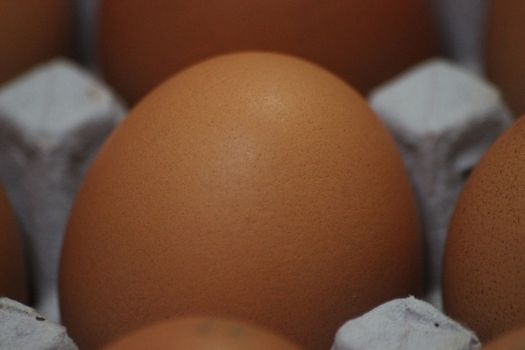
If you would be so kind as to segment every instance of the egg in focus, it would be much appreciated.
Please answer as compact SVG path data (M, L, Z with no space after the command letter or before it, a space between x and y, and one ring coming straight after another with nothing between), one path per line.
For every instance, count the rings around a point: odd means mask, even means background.
M444 263L444 304L446 312L475 331L482 341L487 341L525 322L525 220L525 118L522 117L494 143L481 160L469 178L459 198L450 226L446 244Z
M161 322L144 328L123 337L104 348L104 350L153 350L176 349L199 350L214 350L218 349L239 350L299 350L300 348L282 338L256 326L242 322L206 317L189 317L185 318Z
M166 0L147 1L139 0L102 0L99 12L100 20L98 51L100 62L105 77L131 105L169 76L199 61L212 56L240 50L267 50L292 54L318 63L339 75L363 93L412 65L438 53L429 9L425 0L343 0L278 0L252 0L246 3L235 0L208 1Z
M417 293L421 285L422 259L419 218L407 175L393 139L362 97L331 72L301 59L275 53L248 52L221 56L201 62L172 77L140 102L110 137L91 165L72 211L64 243L60 275L61 318L80 348L93 349L149 322L186 314L210 314L247 320L277 332L308 349L328 349L338 328L345 322L390 299Z

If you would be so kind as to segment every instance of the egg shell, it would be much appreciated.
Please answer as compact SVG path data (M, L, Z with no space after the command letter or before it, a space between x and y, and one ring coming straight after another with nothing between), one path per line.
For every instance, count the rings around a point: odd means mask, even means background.
M366 92L374 86L413 64L437 53L427 2L423 0L322 0L253 0L249 1L229 0L212 1L204 0L158 0L154 1L132 0L103 0L100 9L99 51L101 65L108 81L132 104L162 81L174 73L198 61L214 55L241 50L272 50L300 56L318 63L337 73L362 92Z
M22 243L18 231L17 224L14 218L9 204L7 198L4 193L0 189L0 296L18 300L16 301L27 302L28 295L26 282L25 263L22 248Z
M448 233L444 262L444 303L446 312L475 331L482 341L487 341L507 330L525 322L525 130L525 118L520 118L512 127L499 137L483 157L469 178L458 200Z
M90 169L74 206L64 242L60 281L62 319L81 348L92 348L144 324L173 315L212 314L249 320L279 332L310 349L328 349L340 324L388 300L417 292L421 281L421 256L420 225L408 178L392 138L361 96L343 82L320 67L292 57L269 53L238 53L215 58L189 68L169 80L136 106L104 145Z
M525 112L525 41L524 37L525 29L525 2L513 0L499 0L490 2L490 9L488 18L487 35L486 60L487 72L490 79L500 87L507 102L518 117Z
M73 1L69 0L0 0L0 84L18 75L38 63L59 55L69 55L72 49L73 15Z
M484 350L521 350L525 349L525 327L521 327L516 329L508 332L492 341L481 349Z
M214 350L218 349L239 350L299 350L300 348L270 332L248 323L217 318L201 317L189 317L180 319L165 321L154 324L127 335L104 348L104 350L155 350L174 349L197 350Z

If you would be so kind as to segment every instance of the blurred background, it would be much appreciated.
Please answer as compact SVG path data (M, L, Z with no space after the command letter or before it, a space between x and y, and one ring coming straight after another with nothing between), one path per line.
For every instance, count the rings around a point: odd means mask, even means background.
M66 55L108 79L129 103L133 103L148 90L166 76L196 60L221 52L242 49L263 49L286 51L313 59L339 73L344 72L347 62L356 59L355 79L348 82L365 92L380 82L419 60L438 55L450 58L478 72L484 72L484 54L488 0L434 0L370 1L363 5L358 1L252 1L239 6L236 1L179 1L57 0L26 0L20 1L2 0L0 4L2 47L0 67L0 83L9 80L38 63L57 55ZM165 68L170 60L174 61L169 69ZM246 33L232 35L233 31Z

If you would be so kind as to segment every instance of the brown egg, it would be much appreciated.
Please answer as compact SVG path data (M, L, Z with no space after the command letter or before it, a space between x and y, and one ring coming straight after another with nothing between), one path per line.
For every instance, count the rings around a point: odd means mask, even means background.
M525 118L520 118L509 130L500 137L484 156L469 178L459 199L451 224L447 240L444 264L444 299L446 312L474 330L484 342L505 331L525 322L525 130Z
M198 61L214 55L241 50L266 50L283 52L303 57L318 63L338 74L363 93L411 65L436 53L429 12L425 0L252 0L248 1L230 0L211 1L205 0L158 0L154 1L134 0L103 0L100 9L100 60L107 79L128 101L133 103L170 75Z
M524 37L525 29L525 1L515 0L492 0L489 14L486 55L486 61L488 75L502 90L504 97L518 117L525 112L525 41Z
M17 228L17 226L6 197L2 190L0 193L0 297L7 297L22 302L27 302L27 296L25 266L22 250L22 245Z
M215 318L197 317L160 322L129 334L107 346L103 350L161 350L170 349L193 350L216 350L220 349L235 350L300 350L300 348L282 338L256 326L247 323Z
M71 51L73 1L69 0L0 0L0 84L16 76L40 62L54 57L58 55L66 55Z
M484 345L483 350L525 350L525 327L522 327L509 332L506 332L503 336L499 337L485 346Z
M110 138L94 162L76 201L65 239L61 271L61 303L64 323L81 348L89 349L151 321L188 313L221 315L253 321L312 349L328 349L339 325L385 301L416 292L420 283L421 255L418 218L409 182L393 140L361 96L339 79L318 66L299 59L271 53L240 53L215 58L194 66L173 77L141 101Z

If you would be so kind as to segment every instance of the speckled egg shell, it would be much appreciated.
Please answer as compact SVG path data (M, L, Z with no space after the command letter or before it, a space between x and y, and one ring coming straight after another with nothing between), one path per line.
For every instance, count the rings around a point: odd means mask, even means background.
M25 263L22 248L21 240L19 236L18 229L5 194L0 190L0 296L7 297L22 302L27 302L27 297Z
M509 130L500 137L484 156L470 177L458 201L448 235L444 263L444 299L446 312L472 329L485 341L525 322L525 118L520 118Z
M73 18L73 0L0 0L0 84L22 73L36 64L59 55L66 55L70 53L72 48Z
M103 0L100 9L99 51L101 65L108 81L131 103L143 96L152 88L172 74L196 62L211 56L239 50L272 50L296 55L318 63L338 74L363 93L415 63L436 54L435 41L428 9L424 0L254 0L247 1L233 0L158 0L154 1L134 0Z
M505 99L516 114L517 117L525 112L525 10L525 1L515 0L493 0L490 7L488 25L486 57L487 72L490 79L496 83L502 90Z
M125 336L121 339L104 348L104 350L163 350L170 349L193 350L216 350L220 349L237 350L299 350L301 349L286 340L266 330L247 323L223 319L200 317L192 317L160 322Z
M387 300L417 292L421 279L421 246L418 217L408 178L393 140L361 96L342 81L320 67L292 57L268 53L240 53L215 58L189 68L169 80L139 103L105 144L88 173L73 210L65 239L60 278L62 317L70 333L82 348L89 349L148 322L186 313L222 315L256 322L313 349L328 349L339 325Z

